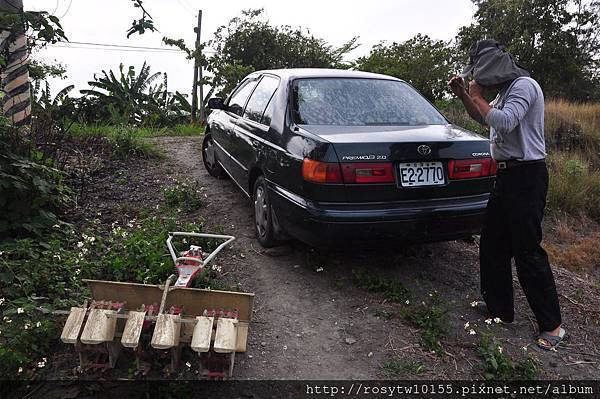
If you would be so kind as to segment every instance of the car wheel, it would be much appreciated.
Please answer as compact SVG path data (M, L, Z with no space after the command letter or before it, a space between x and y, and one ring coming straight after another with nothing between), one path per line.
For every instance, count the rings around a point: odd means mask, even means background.
M256 236L261 245L266 248L275 246L277 242L274 237L274 231L269 196L266 182L263 176L259 176L254 184L253 195L254 205L255 227Z
M209 134L204 137L202 148L202 155L203 161L205 168L212 177L222 178L226 176L225 172L222 167L218 162L216 153L215 149L215 145L211 135Z

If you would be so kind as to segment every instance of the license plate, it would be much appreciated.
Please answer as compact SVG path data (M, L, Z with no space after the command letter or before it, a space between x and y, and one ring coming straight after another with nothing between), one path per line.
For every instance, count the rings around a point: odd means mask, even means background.
M445 184L445 176L442 162L412 162L408 163L399 163L399 173L401 186L406 187L422 186L441 185Z

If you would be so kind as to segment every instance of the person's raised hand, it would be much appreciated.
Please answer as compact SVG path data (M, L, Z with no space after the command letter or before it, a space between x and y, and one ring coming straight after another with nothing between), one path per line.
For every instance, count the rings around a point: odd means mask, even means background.
M462 99L462 96L466 94L465 86L464 84L464 80L459 76L454 76L449 80L448 85L453 93L460 99Z
M483 96L485 89L474 80L472 80L469 84L469 94L473 97L483 97Z

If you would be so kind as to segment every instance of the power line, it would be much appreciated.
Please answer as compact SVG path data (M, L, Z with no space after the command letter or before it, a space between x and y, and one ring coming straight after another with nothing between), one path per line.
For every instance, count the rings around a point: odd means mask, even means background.
M58 9L59 7L60 0L56 0L56 5L54 11L50 14L53 15L54 15Z
M180 0L177 0L177 3L187 12L191 14L194 14L193 10L192 10L187 6Z
M183 52L182 50L178 49L167 48L159 47L137 46L128 45L114 44L102 43L84 42L74 41L70 41L65 43L80 45L84 45L104 47L126 48L130 49L153 50L167 51L176 52Z
M68 13L70 9L73 2L73 0L70 0L69 4L66 10L59 18L60 19L64 18Z
M64 42L48 45L49 47L53 47L77 49L100 50L106 50L130 52L144 52L167 53L186 53L179 49L175 49L155 47L138 46L120 45L114 45L102 43L79 42L71 41L69 42ZM203 52L213 54L217 52L214 50L205 50Z
M133 49L111 48L109 47L101 48L90 46L74 46L57 44L47 45L50 47L72 49L82 49L86 50L107 51L134 52L143 53L182 53L184 52L164 49L158 50L151 50Z

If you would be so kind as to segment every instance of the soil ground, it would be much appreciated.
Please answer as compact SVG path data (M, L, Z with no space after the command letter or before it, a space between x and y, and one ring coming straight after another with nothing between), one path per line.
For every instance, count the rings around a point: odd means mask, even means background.
M197 181L206 195L206 205L188 217L204 221L206 233L220 228L238 238L230 248L219 254L217 261L228 281L239 283L242 291L255 293L254 313L250 328L247 353L236 356L235 379L369 379L388 378L421 379L482 379L481 358L476 348L483 332L491 334L515 363L529 356L535 361L540 379L600 379L600 288L597 264L587 270L592 274L577 274L564 268L554 267L564 320L569 337L556 353L537 350L534 341L536 324L515 276L516 321L512 325L484 323L485 317L470 305L478 297L478 239L407 246L392 245L384 250L363 248L320 251L293 241L281 247L264 250L254 237L252 203L231 180L212 178L203 168L201 158L201 137L165 137L153 139L167 156L161 161L128 162L111 165L94 178L73 217L100 211L107 225L131 210L141 207L154 207L173 179ZM402 309L429 300L436 297L449 322L441 356L421 347L421 330L399 316ZM388 302L382 294L361 289L358 276L363 272L391 281L399 281L411 292L409 304ZM406 366L399 374L389 375L381 366L393 359L401 359ZM553 237L554 227L550 219L545 228L547 237ZM593 224L585 228L597 235L598 227ZM474 336L467 333L471 327L478 331Z

